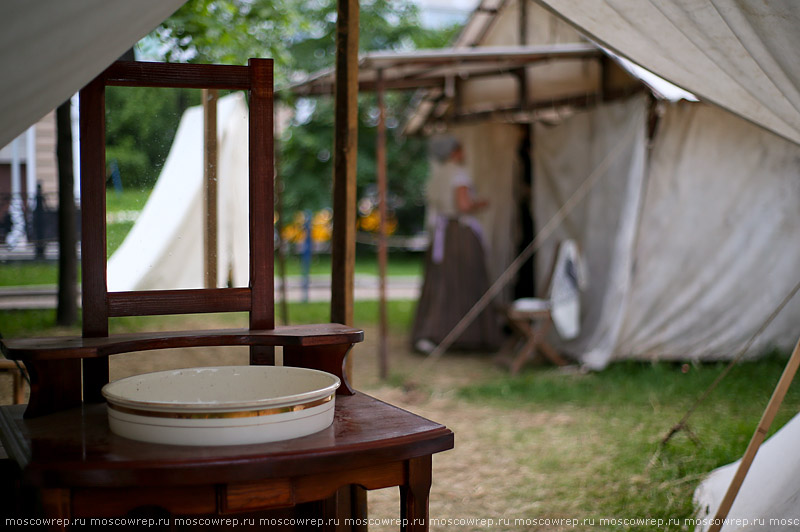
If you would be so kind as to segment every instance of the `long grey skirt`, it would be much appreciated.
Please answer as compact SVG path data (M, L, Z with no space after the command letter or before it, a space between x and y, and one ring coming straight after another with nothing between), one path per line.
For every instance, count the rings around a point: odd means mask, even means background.
M481 241L471 228L451 219L447 225L443 260L437 264L432 260L432 247L427 252L425 266L425 276L412 331L412 346L418 346L420 340L427 340L438 345L475 304L490 286ZM489 304L450 347L461 350L493 351L499 348L502 338L497 314L493 306Z

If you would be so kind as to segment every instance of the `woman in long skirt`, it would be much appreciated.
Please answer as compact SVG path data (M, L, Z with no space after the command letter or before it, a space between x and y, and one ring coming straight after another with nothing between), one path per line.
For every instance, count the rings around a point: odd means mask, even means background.
M464 150L454 137L446 136L432 139L431 152L434 160L431 179L428 188L428 203L432 234L431 245L426 256L425 277L412 332L412 344L418 351L429 352L438 345L475 304L489 287L488 273L485 260L485 243L481 226L473 215L487 206L488 202L475 197L472 181L464 166ZM488 306L452 344L452 349L495 351L501 342L501 332L496 313Z

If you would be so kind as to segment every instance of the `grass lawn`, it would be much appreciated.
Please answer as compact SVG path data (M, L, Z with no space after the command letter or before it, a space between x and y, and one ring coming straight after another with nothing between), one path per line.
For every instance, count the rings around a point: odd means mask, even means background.
M423 253L401 252L389 254L387 267L388 275L393 276L419 276L423 275L424 257ZM357 253L355 269L356 274L367 274L378 275L378 263L376 254L361 250ZM329 275L331 271L331 254L318 254L313 256L309 270L312 275ZM286 261L286 275L301 275L302 271L301 257L297 255L289 255ZM276 275L278 271L276 263Z
M550 515L572 515L584 518L614 518L649 517L665 520L679 518L681 525L669 526L666 530L684 530L684 519L693 517L692 497L697 484L708 471L741 458L786 362L786 358L775 354L765 359L739 365L690 419L689 426L699 441L693 442L684 431L678 434L661 450L659 443L671 426L677 423L696 398L725 367L722 363L691 366L685 374L677 364L628 362L615 364L602 372L585 375L565 375L553 370L532 370L516 378L502 377L467 385L458 390L458 396L471 404L487 405L511 412L547 413L557 420L548 426L519 427L508 446L529 449L518 457L518 468L536 470L542 477L542 484L526 486L518 496L551 501L547 508ZM800 386L790 389L770 434L787 422L800 408ZM618 526L611 530L640 530L635 527Z
M37 263L0 263L0 286L45 285L57 283L58 270L56 262L39 262ZM139 211L144 207L151 190L127 189L120 193L110 188L106 195L107 213L112 214L129 211ZM420 276L423 272L424 255L420 253L406 252L390 253L388 264L388 276ZM107 256L111 256L122 243L134 224L134 221L117 221L107 223ZM378 275L377 256L373 249L358 250L356 261L356 273ZM331 254L318 254L313 256L310 266L310 275L329 275L331 271ZM286 257L286 275L301 275L302 271L301 256L293 254ZM275 271L277 275L278 268L276 263Z
M29 262L14 262L0 263L0 286L50 285L57 285L58 277L58 270L57 263L53 262Z
M161 317L157 316L112 318L110 322L110 333L118 333L148 330L177 330L219 327L247 327L247 313L231 313L229 314L204 314ZM80 322L70 329L57 328L55 324L55 310L0 310L0 332L4 337L41 336L69 333L80 334ZM288 305L289 319L292 324L313 323L324 323L329 321L330 305L326 302L311 302L307 303L293 302ZM416 302L407 300L388 301L388 312L390 331L401 334L410 329ZM356 301L354 308L354 319L358 326L375 326L378 321L378 301Z
M58 267L56 262L10 262L0 264L0 286L43 285L52 285L57 283L58 273ZM409 253L398 253L389 256L388 271L389 276L421 276L424 258L421 254ZM125 236L132 226L134 222L121 222L108 225L107 234L107 247L109 255L121 244ZM377 257L365 254L358 254L356 262L356 273L377 275L378 271ZM311 275L330 275L331 269L330 255L317 255L313 257L310 269ZM287 275L301 275L301 259L296 255L292 255L286 258Z
M152 189L142 189L128 188L119 193L112 189L107 189L106 196L106 208L107 212L112 213L123 211L142 211Z
M434 486L431 497L431 518L495 518L494 530L654 530L654 527L622 525L599 526L600 519L656 518L675 522L658 530L688 530L685 520L693 516L692 495L698 483L709 470L740 458L786 362L781 353L737 366L689 421L698 443L680 432L660 451L659 441L724 367L723 363L690 365L631 362L616 363L600 373L569 373L547 366L529 367L515 378L493 365L486 354L449 353L430 366L422 366L423 358L408 351L408 334L415 304L409 301L390 302L390 380L382 383L376 377L376 302L356 302L355 324L367 330L365 342L354 349L357 388L451 427L456 435L456 449L437 455L434 461ZM120 318L112 321L111 332L246 326L245 313L145 318ZM54 328L54 311L0 311L0 332L7 337L41 334L79 334L78 327L67 330ZM327 322L328 303L292 303L289 310L292 323ZM397 498L396 489L370 493L371 516L396 516ZM800 387L793 386L772 428L772 433L800 410ZM515 519L529 520L562 517L595 523L572 527L514 526ZM486 530L486 526L436 526L436 531ZM497 526L498 518L510 519L511 526Z

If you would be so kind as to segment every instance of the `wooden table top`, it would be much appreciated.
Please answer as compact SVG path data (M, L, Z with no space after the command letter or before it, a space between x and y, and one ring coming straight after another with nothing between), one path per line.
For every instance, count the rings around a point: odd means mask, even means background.
M24 405L0 407L0 437L8 455L20 465L24 481L43 487L82 487L170 486L233 482L305 475L372 466L382 463L424 456L452 448L454 443L453 433L446 427L361 393L351 396L337 396L334 422L329 428L311 435L286 441L252 445L220 446L176 446L139 442L114 435L109 429L105 404L93 404L32 419L22 419Z

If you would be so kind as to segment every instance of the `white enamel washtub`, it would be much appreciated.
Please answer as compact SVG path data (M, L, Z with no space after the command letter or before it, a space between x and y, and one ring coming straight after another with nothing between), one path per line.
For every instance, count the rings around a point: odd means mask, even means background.
M127 438L153 443L202 446L250 444L279 441L308 435L326 429L333 421L336 389L341 385L339 378L326 372L304 368L265 366L224 366L169 370L127 377L105 385L101 391L108 402L108 416L111 432Z

